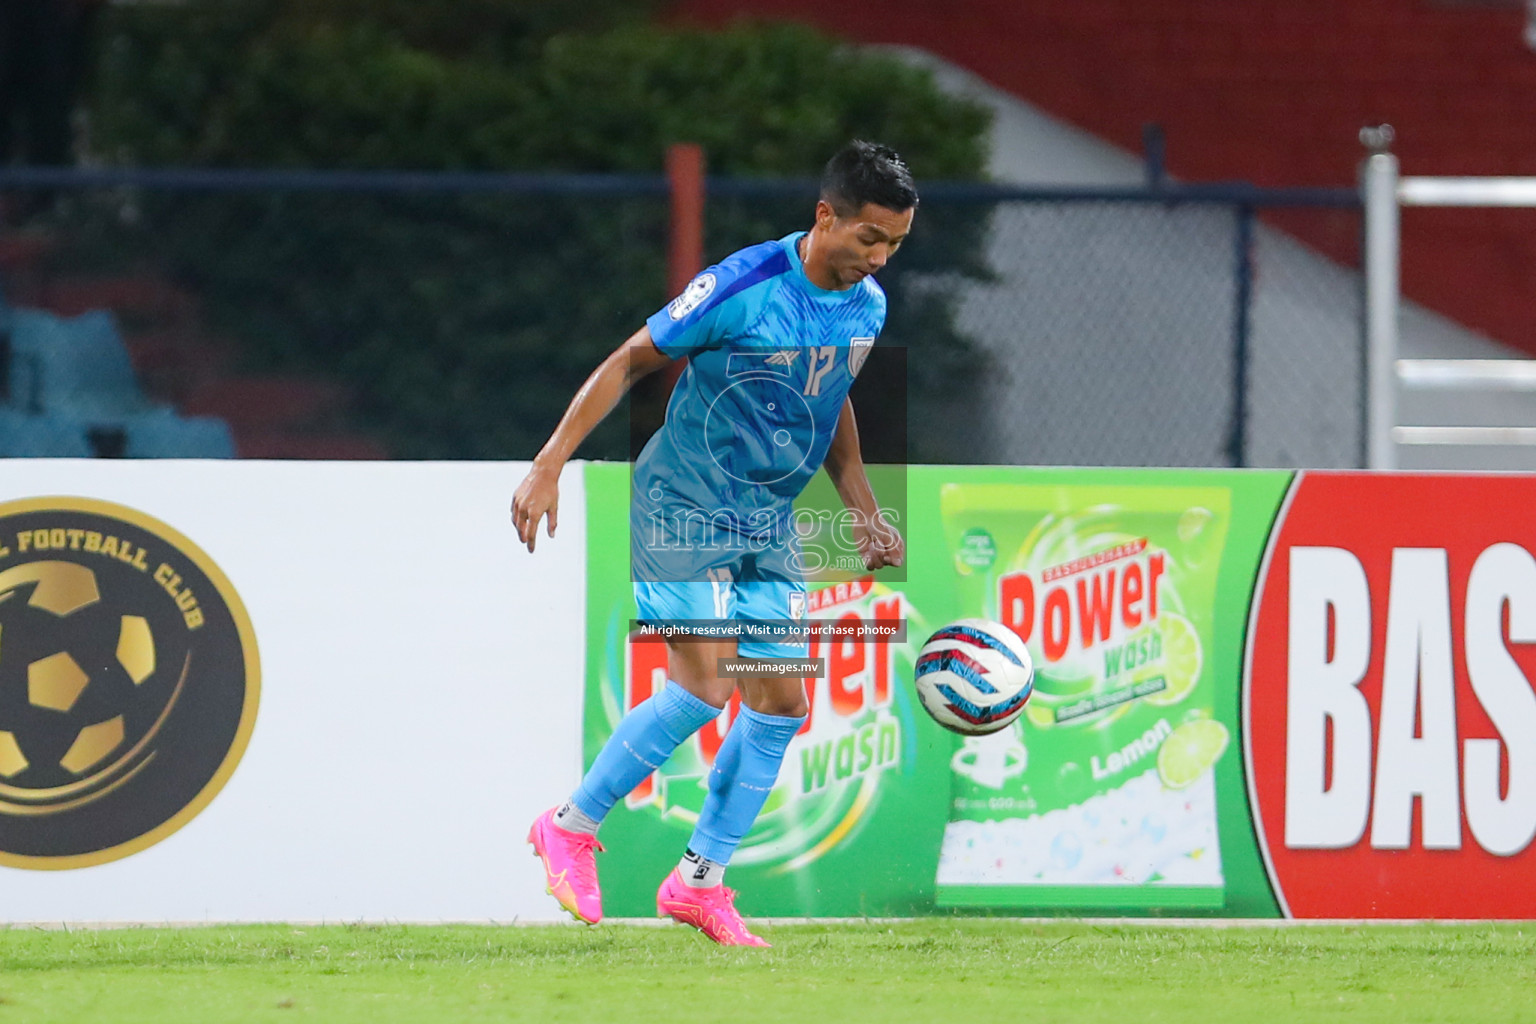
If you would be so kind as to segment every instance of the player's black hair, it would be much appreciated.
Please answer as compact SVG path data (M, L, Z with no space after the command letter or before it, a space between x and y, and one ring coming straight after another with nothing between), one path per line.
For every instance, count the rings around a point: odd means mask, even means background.
M821 199L829 203L840 216L849 216L869 202L897 212L917 207L919 198L910 170L898 154L892 148L862 140L854 140L835 154L827 164L821 180Z

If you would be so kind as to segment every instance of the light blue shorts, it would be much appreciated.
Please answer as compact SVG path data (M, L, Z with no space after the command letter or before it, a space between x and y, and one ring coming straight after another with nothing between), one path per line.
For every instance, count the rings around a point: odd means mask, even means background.
M728 531L678 532L678 517L662 518L660 532L640 516L637 505L631 515L631 570L640 621L687 620L769 622L804 619L807 605L799 545L792 535L776 542L762 542ZM738 640L738 655L755 658L807 658L808 642L778 642L744 636Z
M769 621L802 620L805 616L805 586L801 579L760 574L750 557L743 568L747 579L721 573L720 581L638 582L633 583L639 619L643 621L706 620ZM738 643L738 654L745 658L807 658L809 646L806 642L771 642L743 637Z

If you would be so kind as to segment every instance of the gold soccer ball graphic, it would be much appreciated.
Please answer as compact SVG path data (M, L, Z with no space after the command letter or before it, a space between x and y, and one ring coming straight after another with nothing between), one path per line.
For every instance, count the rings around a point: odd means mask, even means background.
M124 610L104 601L97 575L87 566L65 561L40 561L0 571L0 800L61 810L131 774L174 701L179 665L165 664L149 617Z

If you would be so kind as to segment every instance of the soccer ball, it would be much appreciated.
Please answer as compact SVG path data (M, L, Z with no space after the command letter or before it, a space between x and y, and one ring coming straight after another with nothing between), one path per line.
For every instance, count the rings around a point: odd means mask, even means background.
M1023 642L1012 631L998 623L980 618L961 619L935 632L924 645L914 666L914 684L923 707L939 725L963 735L984 735L1004 729L1020 715L1032 691L1034 674L1031 658Z

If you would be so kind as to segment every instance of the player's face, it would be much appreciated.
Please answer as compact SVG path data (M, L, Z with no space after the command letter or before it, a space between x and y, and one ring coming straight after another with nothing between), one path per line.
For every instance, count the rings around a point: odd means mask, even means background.
M840 216L828 202L820 201L817 207L817 225L823 233L827 244L827 268L843 288L851 287L883 267L904 241L911 227L916 209L896 211L871 203L849 216Z

